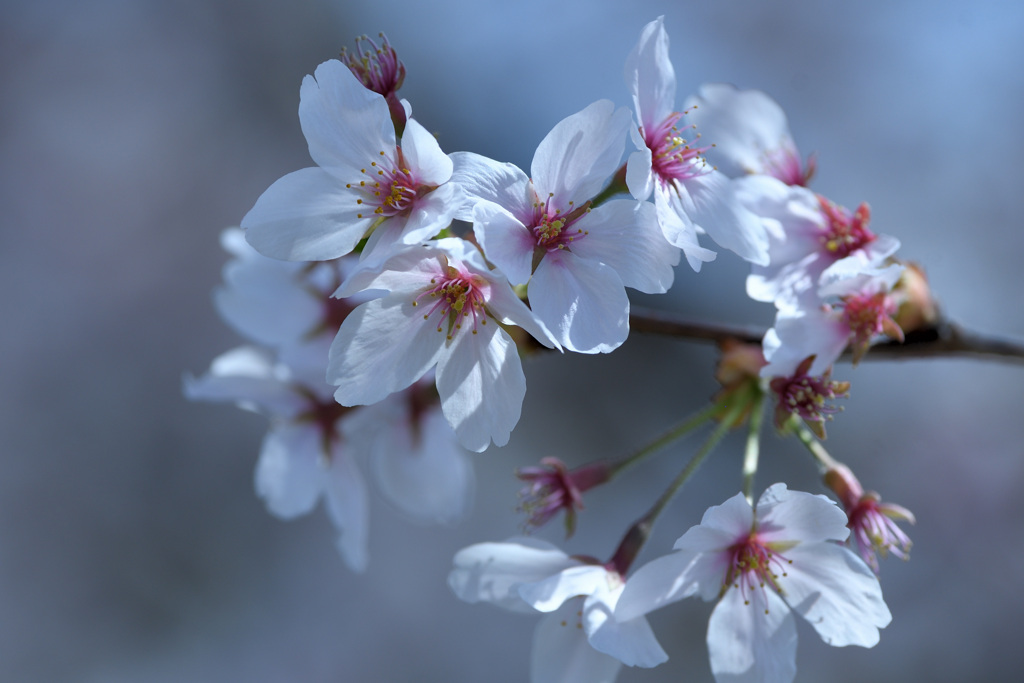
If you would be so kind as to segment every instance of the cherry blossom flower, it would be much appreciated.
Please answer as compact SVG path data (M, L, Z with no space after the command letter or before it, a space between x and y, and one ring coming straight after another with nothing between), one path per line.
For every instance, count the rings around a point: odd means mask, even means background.
M469 510L474 493L474 477L472 463L441 411L433 385L433 377L428 375L404 391L393 394L378 403L354 410L344 425L345 436L354 449L368 459L368 467L381 494L392 504L415 521L433 524L451 525L463 519Z
M854 364L860 361L874 341L884 334L902 341L904 335L892 318L898 307L889 293L899 279L904 268L897 263L878 269L867 264L865 254L857 254L836 263L823 273L817 293L820 298L805 296L800 303L808 308L783 308L778 311L774 325L765 335L763 340L764 354L769 363L760 371L763 377L789 376L809 356L816 357L807 374L820 376L834 363L848 346L852 347Z
M706 512L700 525L691 528L675 544L676 553L656 559L638 570L627 583L616 609L616 618L627 622L662 606L696 594L706 601L719 600L710 619L707 638L712 671L718 681L787 683L795 677L796 633L794 612L804 618L827 644L838 646L857 645L870 648L879 641L879 630L892 620L874 573L849 549L837 544L849 536L845 514L827 497L788 490L781 482L763 492L755 511L741 493Z
M825 439L824 422L841 410L828 402L840 397L847 398L850 383L830 380L831 368L827 369L821 376L811 376L807 374L816 359L813 355L803 360L791 376L773 378L770 383L770 389L776 396L775 427L783 431L792 414L802 419L819 438Z
M319 65L314 75L304 78L300 94L299 117L315 166L285 175L264 192L240 223L250 244L266 256L288 260L329 260L348 254L368 235L364 258L381 245L384 251L374 256L381 259L394 244L415 244L434 236L451 223L458 200L454 187L448 184L453 162L441 151L434 136L413 119L408 120L399 146L385 97L366 88L344 64L334 59Z
M886 557L890 553L904 560L908 559L912 543L909 537L895 522L902 521L914 524L916 520L911 511L899 505L881 502L881 497L876 492L866 492L848 467L837 463L824 474L825 483L835 492L848 515L848 525L851 530L850 540L856 543L857 549L864 560L877 574L879 570L878 556Z
M759 301L774 302L778 309L806 307L820 296L818 292L822 275L830 268L849 258L854 258L858 267L879 267L900 247L897 238L874 233L868 226L871 212L865 203L852 212L802 187L787 185L769 176L747 176L736 181L736 194L747 209L760 217L769 237L769 265L754 265L746 284L748 296Z
M576 511L583 508L582 493L609 480L613 472L607 462L591 463L570 471L559 458L547 457L541 460L540 466L525 467L518 470L516 476L526 482L527 486L521 489L519 510L528 514L526 528L538 528L544 525L561 510L565 510L565 526L568 537L574 533L576 521Z
M718 83L701 85L698 95L689 97L685 105L689 119L701 132L704 137L714 141L714 147L705 152L716 168L731 178L753 173L767 175L790 185L806 186L815 171L816 164L813 155L804 164L791 134L786 116L781 107L769 95L757 90L740 90L731 85Z
M668 659L643 616L623 622L612 617L625 584L618 573L591 560L568 556L551 544L539 540L520 538L501 543L482 543L465 548L456 554L448 583L457 597L469 603L488 602L515 612L543 612L545 616L535 630L531 660L531 683L613 683L623 663L631 666L654 667Z
M382 290L387 294L360 305L345 319L331 347L327 381L338 386L334 396L340 404L348 406L376 403L390 394L408 387L436 365L436 382L444 415L465 447L475 451L485 450L491 441L504 446L518 420L525 391L525 379L514 341L498 323L520 326L546 346L558 346L550 333L518 298L501 273L489 269L475 246L460 239L446 238L427 245L406 247L375 267L358 270L337 293L344 297L361 290Z
M675 110L676 78L669 56L669 40L661 18L644 26L639 42L627 59L625 71L626 81L633 97L639 128L632 133L638 151L630 155L627 165L626 182L634 197L643 201L653 193L659 221L667 240L683 250L691 267L698 271L702 263L714 259L714 253L699 246L697 235L706 231L717 243L753 263L763 265L768 263L767 238L759 221L736 201L728 178L708 164L704 155L709 147L700 143L693 125L682 120L689 112Z
M466 202L457 217L474 222L474 233L489 260L506 273L512 285L527 284L530 306L566 349L584 353L608 353L623 343L628 334L629 303L624 286L648 293L665 293L672 283L680 252L666 242L658 226L654 207L628 199L611 200L592 208L592 201L615 170L623 153L629 121L629 113L604 99L559 122L542 141L534 154L530 177L512 164L502 164L473 153L453 153L455 167L452 183L462 189Z

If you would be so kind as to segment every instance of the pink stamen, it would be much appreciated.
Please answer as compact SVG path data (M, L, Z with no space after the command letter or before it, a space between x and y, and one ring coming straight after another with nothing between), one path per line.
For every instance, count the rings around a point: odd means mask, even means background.
M652 169L664 183L669 183L675 180L687 180L705 174L710 170L703 155L710 147L706 146L702 147L692 146L683 135L687 130L694 130L696 126L690 125L680 129L677 124L686 112L674 112L658 126L648 131L641 129L645 142L652 153ZM700 138L698 133L694 138Z
M779 578L787 576L786 569L793 561L773 550L770 545L762 541L755 530L746 538L730 547L730 566L722 590L723 595L729 588L736 588L741 591L745 604L750 604L750 596L756 589L766 594L768 587L780 595L784 593L778 582Z
M445 275L431 280L432 287L418 296L412 305L417 306L422 298L437 299L429 311L422 317L427 321L437 313L437 332L443 332L447 322L447 339L452 340L456 331L461 329L467 317L471 318L472 323L471 330L472 334L477 334L478 326L486 324L485 297L484 288L487 284L471 274L461 272L454 268L448 266Z
M534 205L534 223L531 229L537 248L546 251L551 251L568 248L573 242L583 238L589 233L585 230L571 226L590 211L590 201L579 207L575 207L573 202L569 201L568 212L563 214L560 208L551 206L552 194L543 202L537 201Z
M355 183L347 183L346 188L355 190L360 196L356 203L367 207L367 213L357 213L358 218L368 217L371 212L378 217L386 218L407 213L413 206L417 199L436 188L420 184L405 163L404 156L400 148L396 150L396 160L392 160L381 150L379 160L371 163L369 168L364 168L359 171L363 177Z
M819 195L818 199L822 212L828 223L826 230L819 237L822 247L837 260L843 258L875 241L877 237L868 227L870 216L869 206L863 202L852 214L846 209Z

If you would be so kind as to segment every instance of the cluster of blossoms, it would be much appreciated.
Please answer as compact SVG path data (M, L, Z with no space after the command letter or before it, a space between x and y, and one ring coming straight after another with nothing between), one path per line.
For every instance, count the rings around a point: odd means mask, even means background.
M448 583L460 599L546 614L537 629L530 672L533 682L613 681L621 665L653 667L668 659L643 615L691 595L718 601L707 632L712 671L719 680L787 682L795 676L795 613L806 618L828 644L872 646L890 619L875 573L878 553L905 556L911 542L891 520L914 521L909 512L865 492L849 470L829 457L814 439L850 384L830 380L831 365L850 347L856 360L880 337L903 338L895 319L903 267L891 259L899 242L869 230L866 204L851 212L806 189L816 162L801 159L779 106L761 92L706 85L679 110L667 34L660 18L646 26L624 69L634 111L602 99L559 121L536 147L529 171L470 152L445 153L396 93L407 75L392 46L363 39L354 54L323 63L301 83L299 117L315 166L285 175L267 189L223 244L232 255L215 301L223 317L252 343L218 357L207 374L185 384L192 398L232 402L268 415L271 425L257 465L256 488L274 514L289 517L307 512L323 493L347 562L358 571L367 565L367 493L359 468L366 460L384 496L413 517L432 522L453 522L465 512L473 482L466 452L506 445L519 418L527 386L520 357L541 348L591 354L612 352L626 341L631 320L627 287L646 293L666 293L682 258L696 271L717 256L703 236L751 263L747 294L778 309L762 348L737 347L725 352L719 376L725 388L695 424L717 419L715 434L651 511L628 531L609 561L567 555L547 542L527 538L471 546L458 553ZM751 424L743 491L709 512L677 542L674 551L628 575L658 513L727 429ZM772 485L754 506L751 491L762 397L776 396L776 425L805 439L843 508L823 497ZM564 510L570 535L585 491L606 482L653 447L620 464L596 463L572 470L552 456L518 473L528 484L522 506L535 528Z

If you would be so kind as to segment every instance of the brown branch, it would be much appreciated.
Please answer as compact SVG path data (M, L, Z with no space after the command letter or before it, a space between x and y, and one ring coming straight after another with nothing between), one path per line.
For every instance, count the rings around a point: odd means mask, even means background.
M941 321L935 325L908 333L904 342L893 341L874 345L864 359L883 360L942 357L968 357L1024 364L1024 345L1014 342L989 338L966 330L952 322ZM669 313L634 307L630 315L630 326L632 331L703 341L720 342L730 338L749 343L760 344L765 331L750 327L700 323L684 320ZM848 351L843 357L848 360L851 356Z

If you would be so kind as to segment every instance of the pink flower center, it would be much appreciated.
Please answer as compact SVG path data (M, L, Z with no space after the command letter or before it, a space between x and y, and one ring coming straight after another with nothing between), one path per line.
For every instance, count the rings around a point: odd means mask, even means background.
M430 279L431 288L418 296L413 305L418 306L421 299L433 299L433 305L423 317L425 321L437 316L437 332L446 332L447 340L452 340L456 332L461 330L466 318L471 318L472 334L477 334L477 325L486 325L487 319L485 307L488 284L480 277L447 265L444 275Z
M359 171L365 177L354 183L347 183L346 188L353 189L360 195L356 202L360 205L372 210L377 217L386 218L406 213L411 209L417 199L436 188L418 183L413 174L405 165L401 149L397 149L397 163L388 159L384 151L380 152L380 161L372 162L369 168L364 168ZM369 215L359 212L356 217L361 219Z
M752 592L759 590L763 592L770 588L780 594L784 593L778 583L778 578L787 576L786 567L793 562L772 549L769 544L761 540L758 534L755 530L747 538L743 539L729 548L729 560L730 564L722 590L723 594L731 588L736 588L742 592L745 604L750 604L750 596Z
M824 431L823 423L841 409L828 402L837 398L848 396L850 383L830 380L831 369L820 376L811 376L807 374L816 356L810 356L799 364L792 377L777 377L771 380L770 389L775 393L777 401L776 414L776 426L782 428L791 414L799 415L820 437Z
M568 211L564 213L560 208L552 206L551 202L553 195L549 195L548 199L543 202L538 201L534 203L534 224L531 229L537 248L543 251L551 251L568 248L573 242L586 236L588 232L573 225L590 211L589 202L577 208L571 200L568 205Z
M763 156L764 167L767 174L791 186L807 186L816 169L816 163L814 155L810 156L805 167L796 149L788 142L782 146L773 150L766 151Z
M837 260L843 258L875 241L877 236L867 227L870 219L870 209L866 203L862 203L853 214L820 195L818 197L822 212L827 222L826 230L818 237L822 247Z
M895 314L897 307L885 291L870 295L853 295L842 298L844 305L842 319L849 327L854 340L855 346L867 343L874 337L883 333L887 326L886 320L891 322L891 316Z
M694 125L686 126L680 129L677 124L685 113L674 112L658 126L648 131L641 128L641 132L648 147L652 153L652 169L664 183L668 183L674 180L686 180L702 175L710 170L703 155L710 147L695 147L682 135L688 130L694 130ZM700 138L698 133L694 138Z

